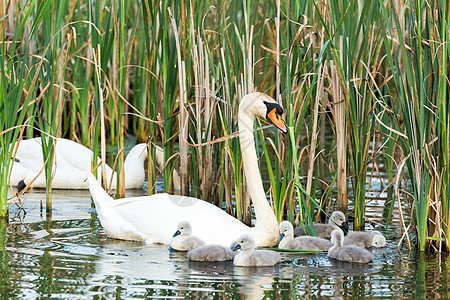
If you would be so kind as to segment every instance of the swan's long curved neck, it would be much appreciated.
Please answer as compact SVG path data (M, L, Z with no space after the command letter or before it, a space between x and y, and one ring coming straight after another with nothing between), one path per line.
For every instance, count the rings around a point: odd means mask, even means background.
M245 105L240 105L238 120L239 124L239 133L242 156L244 172L245 177L247 182L247 186L252 200L257 221L256 226L257 228L277 225L277 221L269 204L266 198L260 174L259 168L257 163L257 159L253 129L253 125L255 116L248 112Z

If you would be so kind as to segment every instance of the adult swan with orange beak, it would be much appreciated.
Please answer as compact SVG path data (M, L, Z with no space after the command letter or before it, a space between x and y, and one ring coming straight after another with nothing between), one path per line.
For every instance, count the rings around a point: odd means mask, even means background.
M179 222L184 220L191 224L192 232L207 244L215 244L222 245L227 247L240 236L247 233L254 237L256 247L268 247L276 245L279 234L277 219L266 198L257 161L253 128L255 117L264 117L283 133L288 133L282 119L283 109L274 99L262 93L256 92L247 95L242 98L239 107L238 118L239 134L244 172L255 213L256 223L254 227L248 226L211 203L195 198L177 195L159 194L114 200L104 190L92 174L88 173L88 181L89 189L95 204L98 216L102 225L109 237L118 239L168 244Z

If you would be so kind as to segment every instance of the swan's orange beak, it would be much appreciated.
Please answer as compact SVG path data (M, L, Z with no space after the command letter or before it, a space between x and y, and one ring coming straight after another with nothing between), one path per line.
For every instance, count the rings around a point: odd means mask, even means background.
M274 108L269 112L267 113L267 117L273 124L276 127L282 132L286 134L287 133L287 129L281 117L277 112L277 110L278 109Z

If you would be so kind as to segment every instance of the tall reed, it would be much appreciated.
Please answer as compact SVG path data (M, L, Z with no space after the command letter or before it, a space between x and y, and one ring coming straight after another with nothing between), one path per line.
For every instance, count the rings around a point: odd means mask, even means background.
M0 218L6 218L8 214L7 202L9 187L9 178L15 154L15 147L21 131L21 126L28 124L25 118L29 107L37 93L37 76L42 66L42 62L37 64L33 62L27 54L31 38L41 22L45 14L45 10L39 11L32 17L35 0L27 9L21 10L14 8L10 9L17 11L17 15L8 14L5 10L1 19L0 34L1 38L0 79L0 183ZM7 33L14 31L12 39L8 41ZM17 27L11 28L10 24L14 24L15 21ZM31 28L29 31L25 28Z
M449 58L448 45L448 8L445 1L415 1L408 5L391 1L385 3L380 1L383 29L382 35L391 73L401 75L393 77L394 84L391 93L396 93L398 105L384 104L399 108L396 112L401 118L398 130L405 134L400 140L406 163L406 170L402 169L398 172L408 172L412 189L412 201L414 205L418 246L421 251L433 246L436 250L449 249L448 237L448 209L449 205L448 192L448 149L448 101L447 96L448 84L447 80Z

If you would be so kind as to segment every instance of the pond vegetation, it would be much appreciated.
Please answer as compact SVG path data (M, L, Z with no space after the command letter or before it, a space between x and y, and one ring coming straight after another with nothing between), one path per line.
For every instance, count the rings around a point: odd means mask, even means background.
M94 167L98 156L106 162L106 143L114 145L116 157L113 161L117 172L116 198L125 196L124 152L127 136L134 135L137 142L148 142L148 194L156 193L156 144L164 148L164 190L173 193L172 170L180 170L180 193L208 200L247 224L251 223L251 209L245 184L237 130L237 111L240 99L247 93L260 91L272 96L284 107L289 134L285 136L265 127L264 120L257 123L257 144L261 154L259 164L269 179L265 186L277 219L310 224L336 208L355 217L354 229L363 229L368 219L366 209L373 182L381 176L388 178L388 184L381 187L388 195L384 211L384 224L390 224L395 208L400 219L399 229L410 248L415 245L421 250L448 251L450 209L448 164L450 160L449 87L449 6L447 1L434 0L426 1L266 1L260 0L224 1L170 1L17 0L0 2L0 148L0 217L8 218L8 195L12 194L8 182L15 154L15 141L41 135L47 182L46 209L52 211L51 177L56 137L70 138L94 150Z

